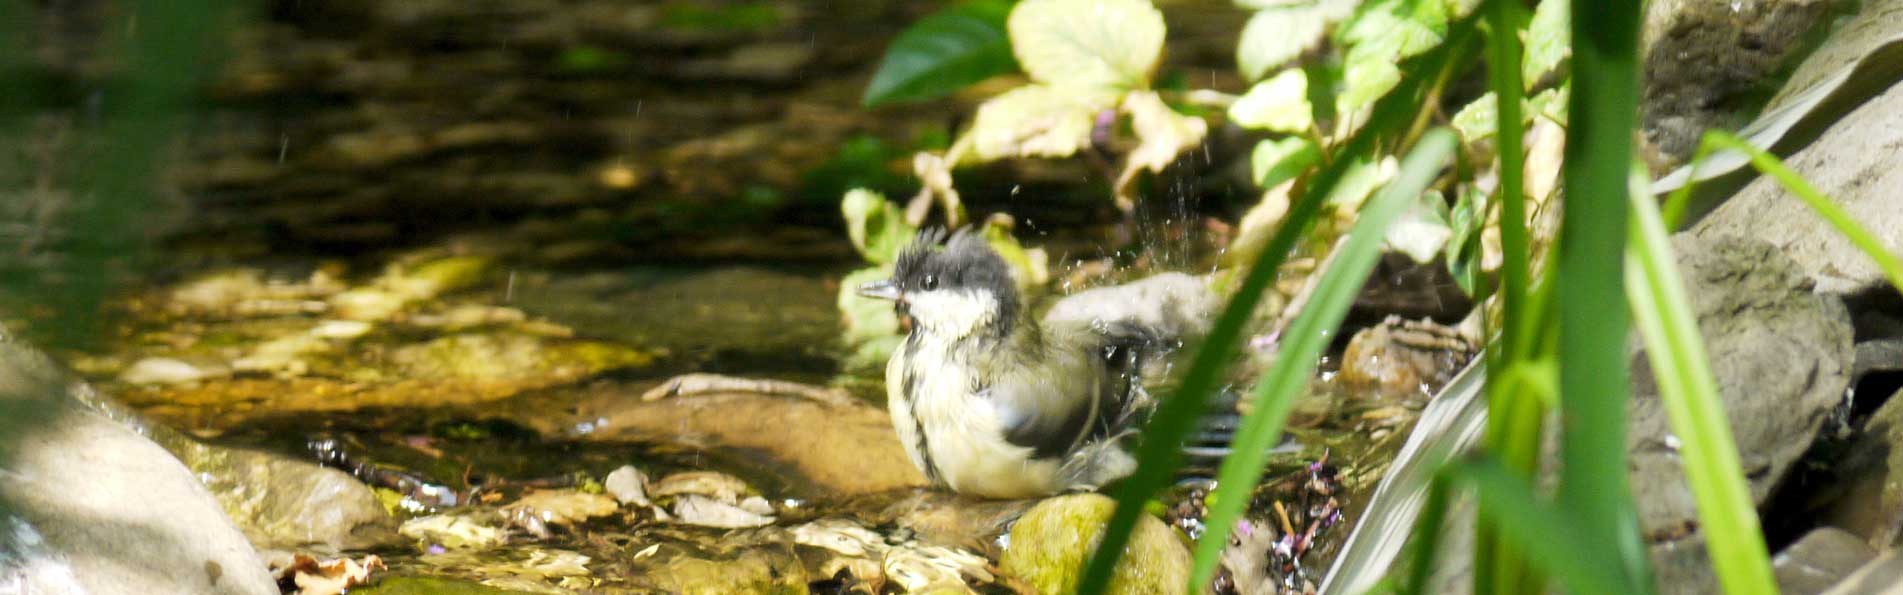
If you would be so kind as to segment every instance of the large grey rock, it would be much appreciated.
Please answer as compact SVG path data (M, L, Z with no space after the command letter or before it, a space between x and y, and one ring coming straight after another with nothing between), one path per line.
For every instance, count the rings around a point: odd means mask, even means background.
M68 396L68 380L41 354L0 335L0 479L0 592L18 593L274 595L278 592L261 559L191 472L159 446Z
M1815 293L1792 259L1765 242L1736 237L1703 238L1680 233L1672 238L1678 264L1702 336L1752 497L1760 506L1795 461L1807 450L1820 427L1843 398L1854 352L1848 313L1838 298ZM1652 546L1664 592L1695 592L1714 587L1693 496L1686 481L1669 420L1646 357L1637 354L1633 362L1633 385L1628 442L1631 483L1645 537Z
M1893 86L1836 122L1818 139L1786 160L1788 165L1826 195L1892 250L1903 250L1903 191L1903 167L1903 125L1903 86ZM1797 263L1800 271L1815 280L1819 291L1834 294L1857 294L1880 289L1888 283L1870 258L1772 178L1759 177L1693 227L1691 233L1706 238L1729 236L1757 238L1771 243Z

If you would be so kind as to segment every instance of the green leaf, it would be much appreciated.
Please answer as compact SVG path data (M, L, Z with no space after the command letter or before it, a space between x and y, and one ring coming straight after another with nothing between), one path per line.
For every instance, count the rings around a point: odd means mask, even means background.
M1241 33L1237 48L1237 63L1242 75L1249 80L1258 80L1273 69L1283 66L1318 44L1323 38L1327 22L1322 7L1303 5L1283 5L1261 9L1251 16Z
M1147 87L1150 75L1161 57L1166 27L1161 13L1146 0L1040 0L1019 4L1011 13L1007 25L1014 55L1033 80L1055 86L1127 90Z
M1390 157L1386 163L1380 163L1364 159L1353 159L1333 190L1328 196L1327 203L1337 209L1355 210L1360 208L1365 200L1392 175Z
M1114 93L1034 84L1017 88L988 100L978 108L972 129L967 132L975 157L982 161L1014 157L1066 157L1087 146L1099 112L1115 105L1117 98Z
M1011 0L969 0L928 15L907 28L889 46L862 99L862 104L869 107L888 103L934 99L994 76L1016 71L1017 67L1005 29L1012 6Z
M1351 63L1361 60L1380 60L1396 62L1419 54L1441 44L1447 29L1447 7L1441 2L1434 0L1380 0L1365 5L1340 35L1343 42L1350 47L1349 59Z
M1309 138L1296 136L1277 140L1264 140L1258 143L1251 155L1251 166L1253 177L1258 186L1265 189L1272 188L1299 175L1320 160L1320 150L1316 143Z
M1308 131L1313 125L1313 111L1307 99L1308 88L1306 76L1301 69L1287 69L1269 79L1256 84L1230 107L1228 114L1231 121L1242 127L1252 129L1264 129L1276 132L1299 133Z
M1530 116L1544 117L1562 126L1566 125L1568 121L1568 98L1570 94L1570 83L1554 89L1549 89L1527 100L1524 112Z
M843 342L850 352L849 367L876 369L887 360L902 340L899 321L890 301L860 296L857 292L858 287L866 283L888 278L891 274L890 266L859 269L841 279L836 303L844 322Z
M1459 110L1452 118L1450 124L1459 134L1464 144L1471 144L1494 136L1497 128L1497 109L1495 95L1489 92Z
M1446 165L1457 145L1455 134L1442 128L1426 133L1407 158L1397 178L1363 208L1349 235L1319 280L1308 304L1298 313L1281 340L1273 367L1252 388L1253 410L1243 420L1236 435L1232 451L1222 463L1204 534L1197 544L1189 588L1197 592L1213 578L1220 555L1227 545L1229 533L1246 507L1267 462L1270 447L1280 438L1284 424L1298 394L1306 389L1320 354L1330 344L1355 297L1380 258L1380 241L1389 225L1407 210Z
M1348 64L1344 76L1346 89L1337 99L1336 109L1339 114L1349 114L1363 107L1371 104L1399 84L1403 73L1393 62L1377 60L1364 60Z
M1453 233L1446 245L1445 262L1457 285L1470 297L1477 297L1482 277L1481 254L1481 239L1484 228L1484 217L1487 197L1470 187L1462 190L1448 216L1449 226Z
M1337 100L1338 111L1347 114L1372 102L1392 89L1401 80L1397 63L1441 45L1447 30L1447 6L1439 0L1378 0L1363 5L1339 33L1340 41L1349 48L1345 57L1346 90Z
M1570 24L1570 0L1542 0L1536 9L1533 18L1526 31L1526 44L1522 68L1523 83L1529 91L1548 73L1553 71L1570 55L1571 47Z
M847 225L848 235L853 245L867 261L876 264L887 264L894 261L898 252L909 242L916 232L905 220L902 208L890 202L883 195L861 188L856 188L847 192L841 202L841 210Z

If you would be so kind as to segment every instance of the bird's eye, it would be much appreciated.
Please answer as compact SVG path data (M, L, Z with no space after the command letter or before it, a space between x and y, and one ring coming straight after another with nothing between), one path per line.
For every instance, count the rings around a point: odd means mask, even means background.
M938 280L935 274L928 274L924 276L921 286L925 291L935 290L938 286Z

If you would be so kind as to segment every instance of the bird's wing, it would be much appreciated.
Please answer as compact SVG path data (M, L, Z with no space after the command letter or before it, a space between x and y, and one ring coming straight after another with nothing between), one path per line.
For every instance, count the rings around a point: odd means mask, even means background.
M978 393L990 403L1008 443L1033 449L1033 457L1054 458L1063 456L1081 444L1101 426L1106 404L1104 378L1110 377L1089 353L1080 352L1055 354L1038 367L1018 367L989 386L979 387Z

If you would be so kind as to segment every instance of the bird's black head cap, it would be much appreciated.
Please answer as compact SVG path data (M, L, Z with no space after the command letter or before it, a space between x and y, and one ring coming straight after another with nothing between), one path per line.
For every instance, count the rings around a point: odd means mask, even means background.
M893 281L902 292L945 290L989 291L999 303L998 329L1002 332L1009 330L1018 313L1019 301L1016 282L1007 263L988 244L981 234L965 229L948 235L942 228L927 228L918 233L911 245L901 251L896 260Z

